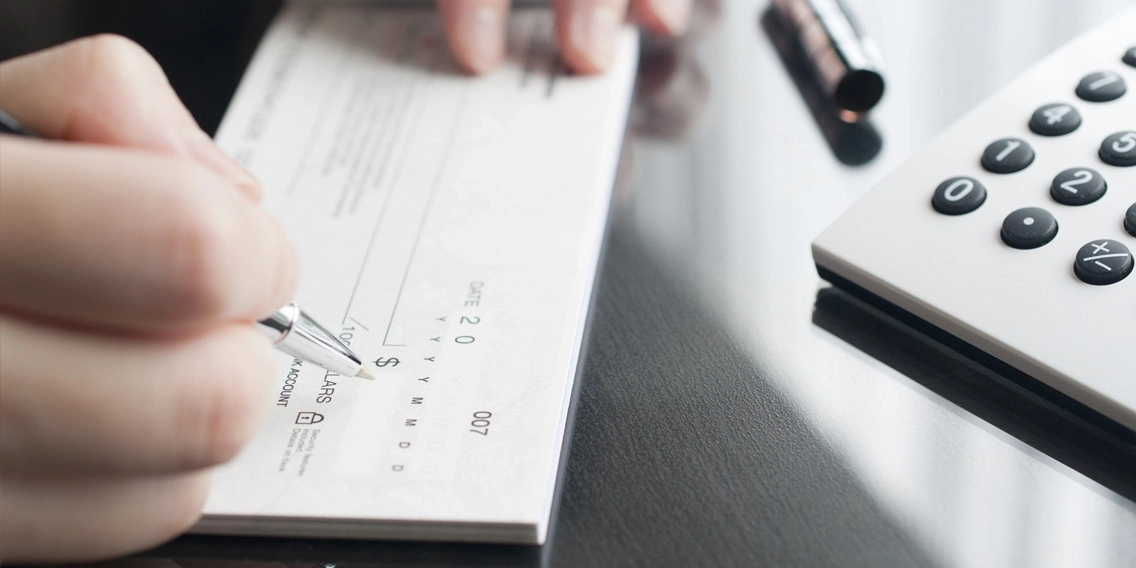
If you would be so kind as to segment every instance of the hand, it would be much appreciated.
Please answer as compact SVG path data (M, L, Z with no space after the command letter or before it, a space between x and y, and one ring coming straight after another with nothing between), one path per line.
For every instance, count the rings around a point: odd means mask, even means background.
M0 561L69 561L110 557L153 546L187 529L198 519L207 488L209 467L232 458L253 433L267 409L274 358L270 344L250 324L292 299L299 269L296 254L278 223L256 204L261 190L251 175L212 144L178 100L155 61L138 46L120 37L102 36L77 41L0 64L0 107L41 135L68 143L0 135L0 516Z
M553 0L556 23L556 32L562 58L573 71L584 74L601 73L612 63L617 33L630 3L635 18L649 31L664 36L680 35L687 24L692 0ZM437 0L451 48L459 62L467 71L477 74L487 72L497 65L504 54L506 21L510 0Z

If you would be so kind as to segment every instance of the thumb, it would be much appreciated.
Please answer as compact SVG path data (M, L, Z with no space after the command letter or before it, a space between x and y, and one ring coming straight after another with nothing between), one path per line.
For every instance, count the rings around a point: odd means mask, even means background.
M245 168L222 152L198 126L173 90L159 65L141 46L121 36L100 35L81 39L3 62L0 66L0 108L43 136L74 141L141 148L190 158L224 176L256 200L260 195L260 186Z

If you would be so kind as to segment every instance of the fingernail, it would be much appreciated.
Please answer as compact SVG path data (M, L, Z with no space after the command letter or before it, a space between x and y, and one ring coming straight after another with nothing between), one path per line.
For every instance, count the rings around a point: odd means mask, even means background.
M460 40L463 45L464 60L470 71L480 74L492 70L499 62L503 56L505 44L504 15L502 11L493 7L484 5L476 7L462 26L462 36Z
M653 0L654 8L659 19L671 34L678 35L685 31L689 18L691 7L691 0Z
M571 40L576 51L590 63L596 71L606 70L611 64L614 57L616 38L619 30L621 18L610 6L593 6L588 9L581 10L573 15L571 27Z
M186 146L193 159L228 179L238 186L253 199L259 200L261 193L261 189L258 181L245 167L222 151L210 137L199 129L190 128L186 136Z

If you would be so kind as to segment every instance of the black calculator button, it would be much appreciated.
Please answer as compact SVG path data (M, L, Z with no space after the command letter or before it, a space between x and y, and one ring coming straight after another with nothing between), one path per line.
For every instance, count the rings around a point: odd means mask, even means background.
M1058 231L1058 225L1056 219L1046 210L1034 207L1027 207L1015 211L1008 215L1004 221L1001 232L1001 238L1009 246L1019 249L1032 249L1040 247L1050 242L1056 235Z
M1074 271L1078 278L1087 283L1095 285L1107 285L1121 281L1132 272L1134 263L1132 255L1126 246L1116 241L1103 239L1088 243L1079 249L1074 264Z
M1062 103L1053 103L1042 106L1035 111L1030 119L1029 126L1034 133L1044 136L1059 136L1067 134L1077 129L1081 124L1082 120L1078 111L1070 105Z
M1067 205L1085 205L1096 201L1104 195L1107 189L1107 184L1101 173L1089 168L1072 168L1059 173L1053 180L1050 191L1051 195L1057 202Z
M952 177L941 183L934 192L932 199L932 205L938 212L948 215L962 215L973 211L983 204L987 195L985 187L977 180L967 177Z
M1136 46L1129 48L1122 57L1122 61L1127 64L1131 66L1136 67Z
M1136 166L1136 131L1121 131L1108 136L1102 143L1099 153L1100 158L1107 164L1122 167Z
M981 159L982 166L990 172L1004 174L1013 173L1024 169L1033 162L1035 154L1031 146L1025 141L1015 138L1004 138L991 143L985 150Z
M1124 227L1127 232L1136 238L1136 203L1128 208L1124 221Z
M1093 72L1084 77L1076 88L1076 95L1084 100L1092 102L1105 102L1117 99L1124 95L1126 91L1125 81L1118 74L1109 71Z

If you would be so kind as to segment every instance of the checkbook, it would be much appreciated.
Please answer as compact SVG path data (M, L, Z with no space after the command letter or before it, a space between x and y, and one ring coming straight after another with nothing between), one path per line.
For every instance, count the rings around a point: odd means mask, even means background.
M259 46L217 134L218 144L257 175L265 189L264 206L279 218L298 249L304 269L297 300L374 368L376 382L342 377L280 354L268 421L235 460L219 468L195 533L543 544L556 497L584 333L634 81L638 38L629 27L619 39L613 70L601 76L572 76L557 59L550 11L518 10L510 18L506 63L484 78L461 74L448 51L435 11L370 5L290 3L279 14Z

